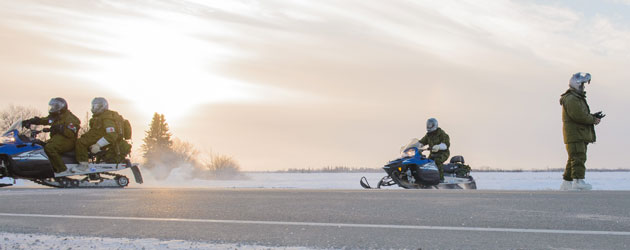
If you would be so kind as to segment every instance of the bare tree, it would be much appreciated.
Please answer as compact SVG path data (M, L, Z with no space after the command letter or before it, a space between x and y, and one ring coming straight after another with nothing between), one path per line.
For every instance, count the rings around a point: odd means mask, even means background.
M4 132L13 124L20 119L28 119L37 116L41 116L41 112L36 109L31 107L17 106L11 104L8 108L3 109L0 113L0 133ZM23 132L23 130L20 126L20 132Z
M83 121L81 121L81 125L79 130L77 133L78 137L79 137L84 134L89 130L89 121L90 119L88 111L87 113L86 111L85 116Z

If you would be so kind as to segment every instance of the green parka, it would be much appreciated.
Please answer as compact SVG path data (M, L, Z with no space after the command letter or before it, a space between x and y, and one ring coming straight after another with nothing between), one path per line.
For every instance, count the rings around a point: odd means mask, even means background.
M427 133L423 138L418 141L424 145L429 145L429 150L431 150L433 146L438 145L442 143L446 144L447 148L446 150L441 150L437 152L431 152L431 158L438 156L442 156L441 158L447 159L450 154L450 139L448 135L442 129L438 127L435 131Z
M77 137L77 133L80 128L80 120L73 114L68 110L64 110L58 115L49 115L49 116L37 119L32 124L41 125L50 125L52 129L52 127L58 127L62 128L61 131L55 129L51 130L50 135L51 138L57 135L63 136L74 141Z
M596 141L596 136L594 126L596 119L590 112L590 109L587 103L585 93L580 93L574 89L570 89L560 96L560 104L562 107L563 135L565 144L580 142L592 143Z
M124 118L114 111L107 110L92 117L89 122L90 129L77 140L76 151L76 159L80 162L87 162L89 158L88 153L88 148L102 138L105 138L109 144L103 148L105 155L101 157L97 157L97 162L103 161L115 163L122 162L131 150L131 145L123 139L123 126Z

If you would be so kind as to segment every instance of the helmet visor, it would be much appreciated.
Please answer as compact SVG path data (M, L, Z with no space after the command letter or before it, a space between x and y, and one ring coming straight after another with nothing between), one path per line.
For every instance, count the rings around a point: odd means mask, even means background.
M426 126L427 132L432 132L438 129L438 123L436 119L432 118L428 120L427 121Z
M49 113L54 113L58 112L62 110L65 104L59 100L57 99L51 99L49 103L49 110L48 108Z
M108 105L107 101L103 98L95 98L92 102L91 112L94 114L99 114L108 109Z

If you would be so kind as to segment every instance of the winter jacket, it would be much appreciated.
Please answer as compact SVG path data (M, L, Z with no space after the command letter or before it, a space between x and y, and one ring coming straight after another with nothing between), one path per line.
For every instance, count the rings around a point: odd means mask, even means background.
M597 118L590 113L590 109L587 103L585 93L580 93L574 89L570 89L561 95L560 102L562 109L563 135L565 144L580 142L592 143L596 141L596 136L594 128L594 124Z
M435 131L427 133L419 142L423 144L424 145L429 145L429 150L431 150L433 146L438 145L442 143L446 144L447 148L446 150L441 150L437 152L431 152L431 156L440 156L444 155L446 160L450 154L450 139L447 133L442 130L441 128L437 128Z
M51 129L50 136L51 138L57 135L61 135L67 138L75 141L77 137L77 133L80 128L80 120L73 114L68 110L64 110L58 115L50 115L46 117L40 118L35 120L33 124L42 125L50 125Z

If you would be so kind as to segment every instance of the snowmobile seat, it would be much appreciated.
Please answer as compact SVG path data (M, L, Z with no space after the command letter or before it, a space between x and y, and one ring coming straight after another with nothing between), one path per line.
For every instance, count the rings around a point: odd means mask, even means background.
M450 163L454 164L459 163L463 164L465 163L464 158L463 156L459 155L455 156L453 156L450 161Z
M449 164L445 164L442 166L444 174L445 173L454 173L459 169L459 165L454 163L447 163Z

